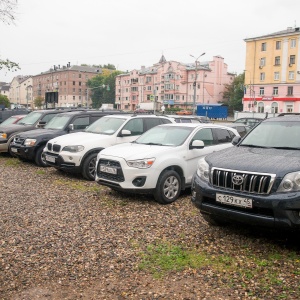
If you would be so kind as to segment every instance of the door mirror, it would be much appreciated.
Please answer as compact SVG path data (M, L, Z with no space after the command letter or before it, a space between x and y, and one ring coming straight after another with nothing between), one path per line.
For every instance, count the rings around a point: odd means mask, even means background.
M121 137L126 136L130 136L131 135L131 131L129 130L123 129L120 134Z
M69 132L70 131L74 131L74 124L69 124L68 127Z
M203 149L204 147L204 142L201 140L194 140L190 146L189 149Z
M239 136L235 136L232 141L233 146L234 145L236 145L241 141L241 137Z
M37 125L38 128L43 128L46 124L48 122L43 121L39 121Z

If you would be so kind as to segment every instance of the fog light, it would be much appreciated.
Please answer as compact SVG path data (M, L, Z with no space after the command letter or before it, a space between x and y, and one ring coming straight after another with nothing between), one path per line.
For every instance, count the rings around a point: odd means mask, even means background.
M69 159L71 162L73 159L73 157L70 156Z
M137 187L141 187L145 184L146 178L146 176L143 176L135 178L132 182L133 185Z

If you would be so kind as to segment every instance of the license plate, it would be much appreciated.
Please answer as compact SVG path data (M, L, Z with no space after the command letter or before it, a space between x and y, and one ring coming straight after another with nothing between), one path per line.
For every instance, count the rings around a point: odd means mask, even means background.
M46 155L45 156L45 160L49 162L55 163L55 157L50 156Z
M216 196L216 201L225 204L230 205L247 208L252 208L252 199L242 197L238 197L224 194L217 193Z
M103 166L105 165L100 165L100 171L103 172L113 174L117 174L117 169L113 167Z
M11 150L10 148L11 152L16 153L18 152L18 149L16 148L11 147Z

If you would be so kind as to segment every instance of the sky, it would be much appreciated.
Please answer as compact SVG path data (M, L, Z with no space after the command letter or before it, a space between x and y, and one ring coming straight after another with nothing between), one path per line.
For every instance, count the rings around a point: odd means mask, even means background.
M158 62L163 54L168 61L175 61L183 63L191 63L196 60L190 55L197 57L205 53L198 61L212 61L214 56L222 56L228 67L228 72L242 73L245 68L246 45L244 39L284 30L288 27L300 26L300 0L253 0L249 1L233 0L147 0L86 0L82 1L74 0L19 0L15 12L16 24L10 25L0 22L0 60L8 59L18 63L21 69L14 72L0 69L0 81L9 82L17 75L36 75L46 71L56 65L78 65L82 64L97 65L113 64L119 70L123 71L139 69L143 66L149 67Z

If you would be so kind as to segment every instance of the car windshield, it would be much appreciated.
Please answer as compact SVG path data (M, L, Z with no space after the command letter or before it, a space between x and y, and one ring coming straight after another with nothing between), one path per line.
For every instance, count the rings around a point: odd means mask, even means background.
M47 129L63 129L68 123L71 117L69 116L56 115L56 116L49 121L48 124L46 124L44 128Z
M161 126L156 126L146 132L135 141L135 143L142 144L150 145L173 146L178 146L184 143L184 142L194 129L193 127Z
M93 123L88 127L85 130L85 132L95 133L100 134L111 135L115 133L126 120L125 118L115 118L107 117L103 117Z
M42 113L38 112L32 112L30 113L25 117L17 122L16 124L23 125L32 125L36 123L39 119L41 117Z
M260 124L251 131L245 138L241 143L240 146L258 147L267 148L293 149L300 149L300 122L282 121L275 121L273 122L265 122Z
M1 123L0 126L8 125L12 124L16 121L16 117L14 116L12 116L10 117Z

